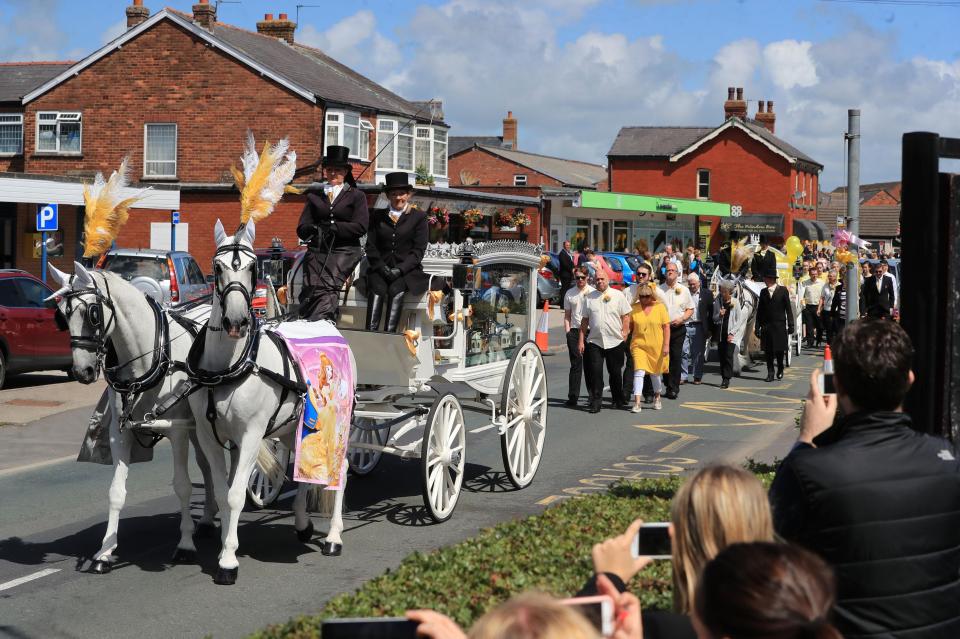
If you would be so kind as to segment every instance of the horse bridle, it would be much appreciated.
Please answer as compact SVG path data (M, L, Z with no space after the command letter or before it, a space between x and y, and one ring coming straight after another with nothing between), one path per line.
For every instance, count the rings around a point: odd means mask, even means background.
M57 326L60 330L69 330L69 319L77 310L81 310L85 321L93 330L93 336L70 336L70 343L71 347L95 353L98 361L98 367L102 367L103 361L106 355L108 336L115 321L116 312L110 297L109 284L105 277L104 284L106 292L101 291L95 279L91 278L94 288L67 292L62 295L64 307L62 310L58 303L55 318ZM104 324L104 305L111 311L109 319ZM87 295L95 295L95 301L89 302L81 298Z
M258 267L257 256L251 248L239 242L236 242L219 247L214 254L214 293L218 300L221 310L225 308L226 297L232 292L239 292L243 297L247 307L251 307L252 301L251 297L256 288L258 276ZM252 259L252 269L250 285L246 287L241 281L232 281L224 286L221 281L221 275L224 269L218 259L221 255L232 254L231 269L235 272L239 272L241 265L241 254L248 256ZM212 330L221 330L214 327Z

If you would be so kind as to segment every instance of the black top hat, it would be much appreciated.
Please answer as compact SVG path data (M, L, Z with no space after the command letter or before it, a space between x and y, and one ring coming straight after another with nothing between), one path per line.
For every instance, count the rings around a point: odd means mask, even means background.
M778 274L777 269L775 266L767 265L762 271L762 278L769 278L778 279Z
M383 189L384 192L402 189L411 192L415 189L409 182L409 175L405 172L392 172L387 174L386 173Z
M349 160L349 148L344 146L337 146L334 145L326 147L326 153L322 158L321 162L323 167L333 167L337 166L351 168Z
M759 237L759 244L764 245L768 244L767 238L765 234L760 234Z

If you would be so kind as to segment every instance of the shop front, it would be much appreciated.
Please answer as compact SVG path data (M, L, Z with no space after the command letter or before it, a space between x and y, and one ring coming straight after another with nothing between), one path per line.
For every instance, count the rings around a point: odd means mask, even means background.
M728 235L730 231L735 231L742 236L756 236L763 235L770 239L783 237L784 233L784 214L748 214L737 217L733 217L720 221L719 230Z
M606 192L581 191L575 193L555 194L544 197L550 207L550 246L556 251L563 241L569 240L576 250L588 245L598 251L631 252L644 246L653 253L661 251L668 242L678 248L701 245L699 219L704 216L727 218L730 214L730 204L695 200Z

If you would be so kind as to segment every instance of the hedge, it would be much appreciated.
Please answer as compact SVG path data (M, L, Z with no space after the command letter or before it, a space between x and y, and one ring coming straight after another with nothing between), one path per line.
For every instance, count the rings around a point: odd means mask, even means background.
M499 524L457 544L425 553L415 552L403 560L398 567L366 583L354 593L342 594L329 601L319 614L296 617L283 624L270 626L251 636L256 639L315 639L320 637L320 623L326 617L402 616L407 609L430 608L446 614L465 627L493 606L520 592L536 589L560 596L570 596L581 588L592 571L590 551L593 544L620 533L637 517L650 521L669 521L670 501L682 480L677 476L614 484L607 493L566 500L538 515ZM670 609L672 605L671 563L660 560L640 573L630 586L631 591L640 595L644 609ZM772 478L772 467L749 461L748 465L767 485Z

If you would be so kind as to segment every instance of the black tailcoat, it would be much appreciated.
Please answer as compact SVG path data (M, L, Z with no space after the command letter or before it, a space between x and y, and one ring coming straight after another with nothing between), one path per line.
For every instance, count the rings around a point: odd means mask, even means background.
M795 329L795 319L788 292L785 287L778 285L771 298L768 288L764 287L759 296L758 309L756 319L756 326L760 329L761 347L766 352L779 352L786 351L788 347L788 334L792 334Z
M776 256L769 248L764 254L755 253L751 261L751 274L753 281L762 282L763 274L770 272L777 273L777 267Z
M882 277L880 290L878 292L875 275L865 279L862 286L862 294L864 307L861 311L871 317L886 317L890 315L891 310L894 306L895 294L892 278L886 277Z
M389 209L374 209L371 214L365 249L368 262L368 274L379 274L382 266L400 269L407 292L416 295L421 295L427 290L429 283L429 276L423 271L422 262L429 238L429 230L425 211L417 209L411 209L402 214L395 225L389 216Z

